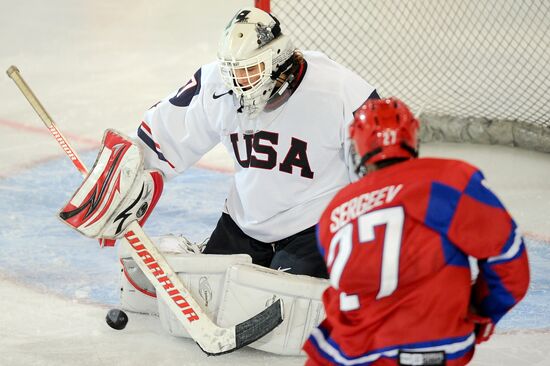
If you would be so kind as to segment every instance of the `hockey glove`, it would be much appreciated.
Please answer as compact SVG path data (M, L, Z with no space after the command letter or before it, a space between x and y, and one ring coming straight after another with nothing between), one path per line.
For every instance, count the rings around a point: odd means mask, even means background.
M474 331L476 339L476 344L479 344L489 340L492 335L494 331L495 325L490 318L481 316L471 307L468 316L467 320L474 323Z
M143 169L143 159L140 149L128 138L112 130L107 130L104 136L102 148L91 171L77 190L67 205L61 209L59 216L64 222L84 235L93 238L100 238L100 245L113 246L114 242L110 239L122 238L125 228L133 221L137 219L142 226L161 196L163 185L163 179L161 173L157 171Z

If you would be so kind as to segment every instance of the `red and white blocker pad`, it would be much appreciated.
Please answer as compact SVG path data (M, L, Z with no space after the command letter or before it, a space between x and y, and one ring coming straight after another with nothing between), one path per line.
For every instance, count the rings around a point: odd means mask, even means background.
M145 222L160 197L163 187L163 179L161 173L157 171L143 169L143 159L140 149L128 138L112 130L107 130L104 137L102 147L92 169L70 200L61 210L59 216L64 222L84 235L93 238L113 239L123 237L124 229L133 221L138 220L141 225Z

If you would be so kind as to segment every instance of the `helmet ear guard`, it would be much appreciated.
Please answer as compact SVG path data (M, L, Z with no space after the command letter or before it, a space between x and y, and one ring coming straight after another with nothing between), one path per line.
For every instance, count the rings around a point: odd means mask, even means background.
M389 161L397 161L410 159L418 157L418 135L419 123L407 106L401 100L394 98L375 100L367 100L354 114L354 119L349 129L349 134L355 148L358 159L356 172L362 171L365 166L382 164Z

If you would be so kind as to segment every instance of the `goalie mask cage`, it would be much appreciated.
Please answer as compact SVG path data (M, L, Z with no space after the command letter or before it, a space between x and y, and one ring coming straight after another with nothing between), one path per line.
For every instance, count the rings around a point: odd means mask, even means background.
M382 96L395 96L404 100L422 121L421 137L423 141L439 140L509 145L550 152L550 0L459 0L453 1L429 0L257 0L256 6L272 13L280 20L282 31L293 39L297 48L305 50L318 50L355 71L376 87Z

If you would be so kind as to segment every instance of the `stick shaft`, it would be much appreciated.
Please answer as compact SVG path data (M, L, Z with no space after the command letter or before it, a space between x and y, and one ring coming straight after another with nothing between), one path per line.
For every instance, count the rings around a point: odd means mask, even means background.
M71 160L75 166L83 175L87 175L87 170L85 166L74 150L70 145L66 139L57 128L56 124L25 81L22 77L17 67L12 66L7 69L7 74L15 83L36 112L45 125L61 147Z

